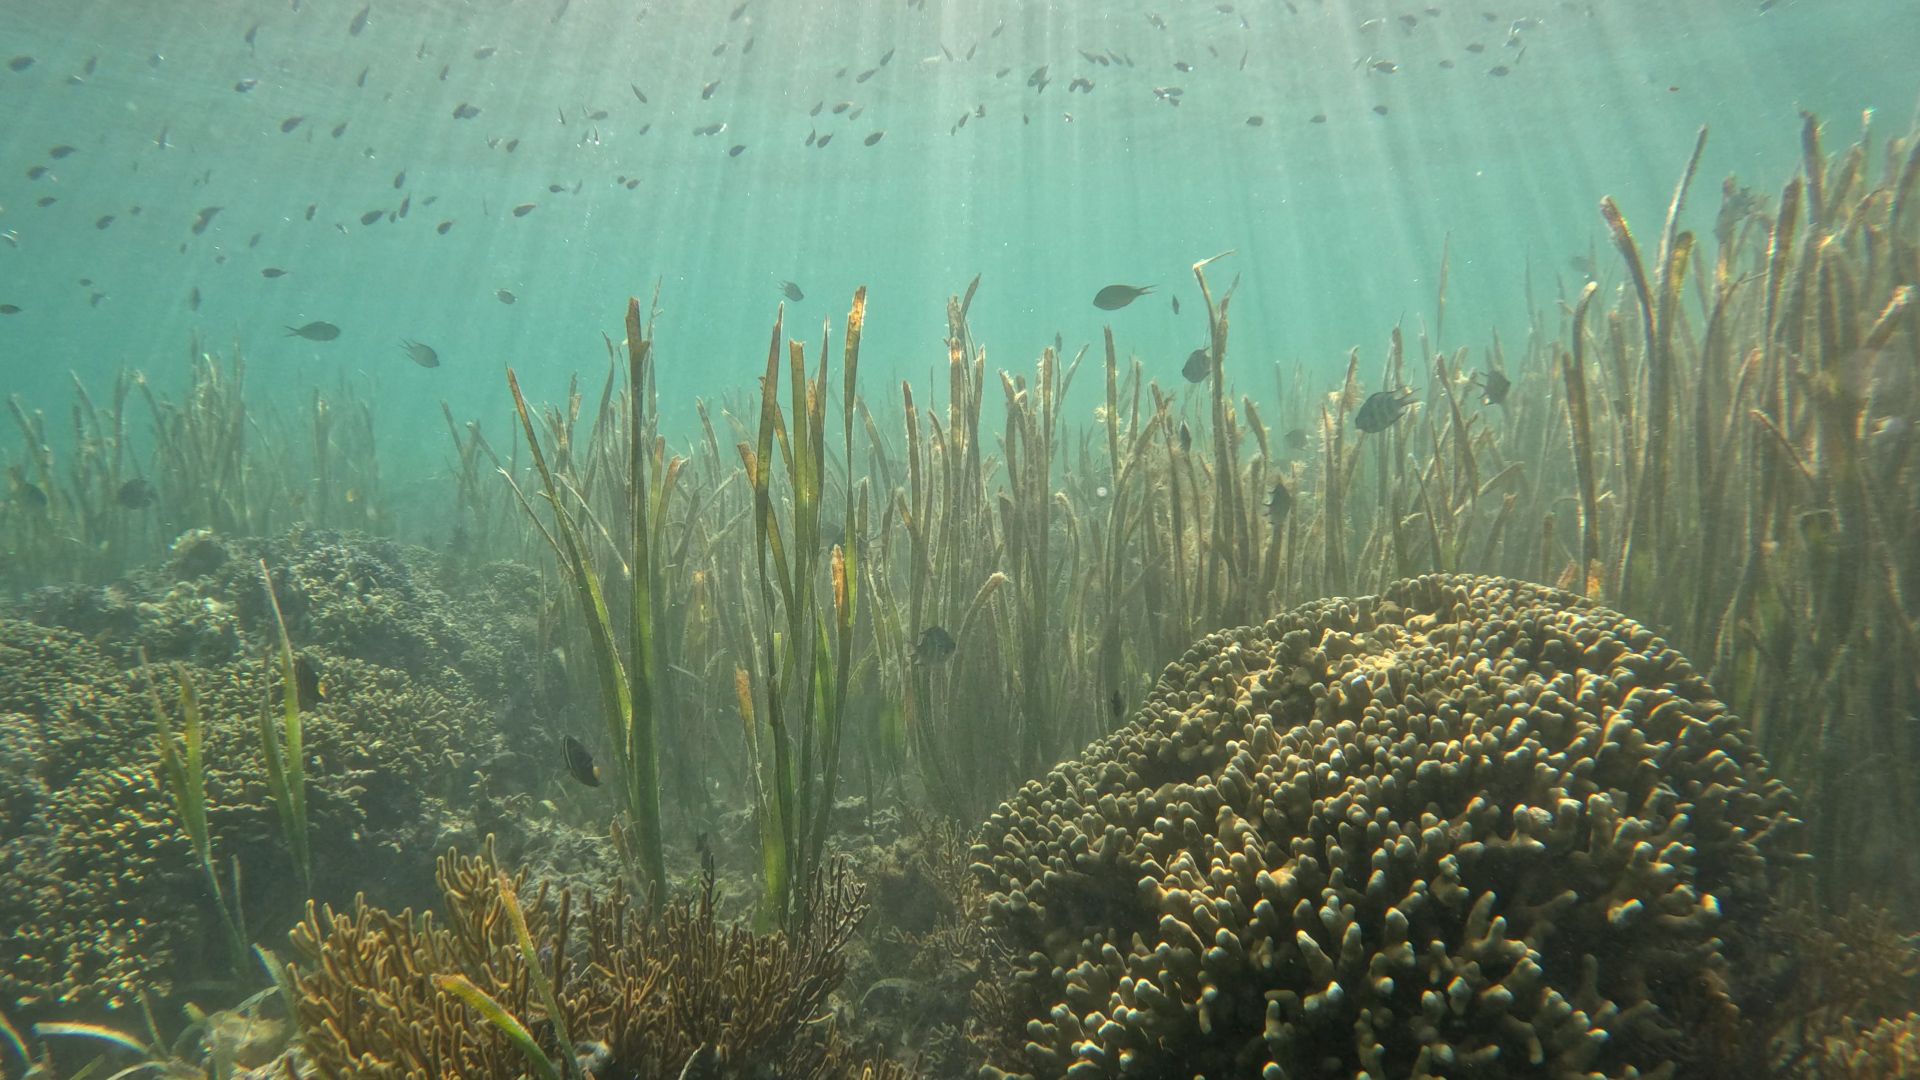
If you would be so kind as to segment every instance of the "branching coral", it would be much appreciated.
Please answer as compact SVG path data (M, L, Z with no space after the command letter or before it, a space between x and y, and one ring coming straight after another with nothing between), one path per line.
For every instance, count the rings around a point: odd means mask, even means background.
M1006 1005L1023 1024L1021 1053L996 1065L1042 1076L1556 1076L1737 1076L1759 1050L1741 1042L1741 1010L1758 1007L1754 930L1772 908L1777 876L1796 859L1791 799L1690 664L1645 627L1565 593L1501 579L1437 576L1396 583L1379 597L1308 604L1261 625L1209 635L1168 669L1133 723L1023 790L993 815L976 856L992 894L991 919L1023 958Z
M604 1080L678 1077L696 1057L721 1075L821 1080L865 1075L903 1077L894 1066L861 1061L838 1037L828 1018L827 999L844 974L842 951L865 908L858 888L836 863L812 882L808 922L789 932L762 934L719 924L711 876L695 895L647 914L630 903L623 890L577 902L568 889L528 888L525 871L511 878L502 873L490 842L478 857L446 856L438 862L447 920L405 912L395 915L359 901L351 914L312 909L291 937L306 966L295 975L297 1016L307 1059L321 1076L450 1080L510 1080L526 1073L526 1059L504 1032L440 986L446 976L462 976L525 1025L551 1059L577 1054L583 1072ZM551 1016L533 1019L538 1001L524 951L516 946L506 900L517 897L538 957L576 1046L560 1047Z

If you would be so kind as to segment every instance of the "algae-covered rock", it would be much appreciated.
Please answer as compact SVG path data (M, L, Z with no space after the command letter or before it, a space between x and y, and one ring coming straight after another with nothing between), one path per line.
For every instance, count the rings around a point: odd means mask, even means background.
M1732 1076L1753 1061L1740 1036L1743 1009L1763 1010L1752 931L1771 913L1778 876L1796 859L1794 804L1693 667L1648 628L1563 592L1499 579L1435 576L1397 583L1379 597L1311 603L1256 626L1210 634L1167 670L1132 723L1025 788L993 814L975 854L994 924L1018 955L1011 990L999 995L1006 1046L996 1067L1035 1076L1382 1077Z

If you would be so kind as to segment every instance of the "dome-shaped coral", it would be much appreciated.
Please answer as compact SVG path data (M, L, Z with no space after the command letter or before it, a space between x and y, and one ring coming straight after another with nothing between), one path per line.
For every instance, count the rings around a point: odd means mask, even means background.
M1743 936L1770 908L1774 875L1794 860L1792 803L1702 678L1651 630L1564 592L1500 579L1434 576L1397 583L1379 597L1311 603L1257 626L1210 634L1167 670L1133 722L1027 787L993 814L974 857L992 895L991 918L1016 953L1004 1070L1043 1076L1404 1077L1722 1076L1740 1069L1739 1010L1753 974Z

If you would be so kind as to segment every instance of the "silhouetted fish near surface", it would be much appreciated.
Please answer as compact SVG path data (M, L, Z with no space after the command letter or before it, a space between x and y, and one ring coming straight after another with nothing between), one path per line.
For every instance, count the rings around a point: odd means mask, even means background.
M1105 310L1117 310L1126 306L1141 296L1151 292L1154 286L1138 287L1116 284L1101 288L1092 301L1096 307Z
M150 483L143 478L137 477L128 480L120 486L115 495L115 502L123 508L131 510L141 510L151 506L156 501L156 494Z
M1481 388L1483 393L1482 403L1488 405L1502 405L1511 387L1511 380L1501 372L1490 369L1488 371L1476 374L1470 381Z
M371 11L371 5L367 4L353 18L349 25L349 36L358 36L366 29Z
M1397 391L1380 391L1369 396L1361 405L1354 418L1355 427L1365 433L1377 433L1394 424L1404 413L1415 397L1415 391L1410 388L1403 388Z
M517 300L516 295L509 290L504 288L499 288L495 294L497 299L502 303L508 305L514 304Z
M314 341L331 341L339 337L341 332L339 327L329 322L321 321L314 321L299 327L287 327L288 336L297 336Z
M17 314L22 310L19 306L8 303L9 304L0 304L0 315L12 315Z
M794 302L802 302L805 297L801 287L792 281L781 281L781 294L787 299Z
M1198 384L1205 381L1212 372L1212 364L1208 349L1198 348L1191 352L1183 365L1182 374L1187 381Z
M956 652L957 644L951 635L942 627L936 625L927 627L920 636L913 650L913 658L916 663L939 663L948 659Z
M424 368L434 368L440 366L440 360L436 351L428 345L414 341L402 341L403 351L408 358L418 365Z
M563 760L569 775L580 784L590 787L599 787L601 782L599 770L587 748L570 734L563 737Z
M260 271L262 277L270 280L282 277L288 274L286 270L276 267L267 267Z
M1172 313L1176 315L1180 314L1180 304L1177 296L1170 296Z

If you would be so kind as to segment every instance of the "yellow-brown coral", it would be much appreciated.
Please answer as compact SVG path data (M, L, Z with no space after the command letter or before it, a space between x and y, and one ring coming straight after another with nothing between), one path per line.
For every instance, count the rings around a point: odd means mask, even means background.
M1758 1052L1739 1041L1754 927L1771 907L1776 875L1794 859L1792 802L1691 665L1645 627L1563 592L1500 579L1435 576L1397 583L1379 597L1311 603L1258 626L1211 634L1166 671L1134 723L1024 789L992 816L975 858L992 893L992 920L1022 957L1011 994L1022 1051L994 1065L1040 1076L1561 1076L1736 1075Z
M411 1080L512 1080L526 1074L526 1060L505 1035L435 984L435 976L463 975L524 1023L552 1059L578 1052L588 1074L604 1078L678 1077L697 1053L722 1075L824 1080L865 1075L898 1080L905 1075L892 1065L861 1061L838 1039L828 1019L827 999L844 972L841 952L864 909L858 889L838 863L813 883L809 923L792 931L762 935L717 922L711 878L695 896L648 913L634 909L622 891L577 903L568 890L528 889L524 871L511 882L575 1047L560 1047L550 1017L534 1019L538 998L502 901L503 879L490 843L479 857L444 856L438 866L448 919L391 913L359 903L352 914L312 911L291 937L305 967L294 975L297 1017L308 1062L324 1077L407 1078Z

